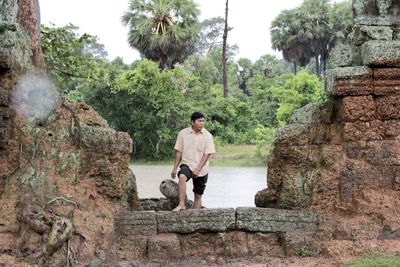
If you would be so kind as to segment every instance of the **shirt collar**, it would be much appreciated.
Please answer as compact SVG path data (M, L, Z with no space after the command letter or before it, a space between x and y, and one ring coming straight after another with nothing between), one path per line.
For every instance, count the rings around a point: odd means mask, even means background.
M191 128L193 127L189 127L190 131L189 129L189 133L193 133L196 134L196 132ZM204 127L203 129L198 132L202 134L204 133Z

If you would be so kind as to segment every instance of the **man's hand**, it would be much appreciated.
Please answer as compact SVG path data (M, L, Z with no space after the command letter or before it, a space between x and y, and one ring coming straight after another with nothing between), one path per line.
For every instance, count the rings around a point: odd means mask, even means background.
M200 170L196 169L192 172L193 178L197 178L199 176Z
M178 169L174 168L171 173L171 178L174 179L175 179L177 174L177 170Z

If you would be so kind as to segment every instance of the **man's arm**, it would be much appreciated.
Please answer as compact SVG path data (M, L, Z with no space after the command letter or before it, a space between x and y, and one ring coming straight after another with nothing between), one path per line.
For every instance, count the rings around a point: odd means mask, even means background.
M211 153L207 154L204 154L198 166L192 173L194 177L198 177L199 174L202 169L208 160L211 155Z
M177 169L181 161L182 157L182 152L181 152L177 150L176 149L175 157L175 161L172 172L171 173L171 178L175 179L175 178L177 174Z

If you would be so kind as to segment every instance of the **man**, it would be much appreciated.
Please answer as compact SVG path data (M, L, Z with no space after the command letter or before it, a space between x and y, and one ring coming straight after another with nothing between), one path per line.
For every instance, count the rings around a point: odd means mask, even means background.
M179 183L179 205L172 211L178 211L186 209L185 203L186 191L186 182L193 178L194 206L195 210L201 208L202 204L202 198L206 185L208 177L208 161L211 154L215 153L215 149L212 135L204 128L205 122L204 115L199 112L194 112L191 116L191 126L180 131L177 138L175 146L175 161L173 169L171 173L171 178L175 179L177 173L177 169L181 161L183 162L178 173Z

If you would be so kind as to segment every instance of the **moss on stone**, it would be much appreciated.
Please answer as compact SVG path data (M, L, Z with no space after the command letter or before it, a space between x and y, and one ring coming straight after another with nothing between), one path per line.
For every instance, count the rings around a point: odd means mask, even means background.
M42 186L46 175L44 171L40 172L38 172L32 167L28 167L24 174L21 175L21 183L22 185L35 190Z
M354 52L350 45L339 44L334 47L329 56L328 63L328 68L331 69L339 67L344 67L351 66L353 62L353 58Z
M361 46L361 55L362 61L364 65L373 66L398 67L400 67L400 41L380 41L374 40L376 41L369 41L365 43Z
M115 130L108 128L88 126L86 125L82 125L81 128L81 132L82 144L87 148L91 148L105 152L109 152L111 150L111 146L116 143L116 134Z
M17 18L17 14L18 8L17 1L1 1L0 4L0 22L2 22L10 24L16 23Z
M27 71L32 69L31 58L31 53L30 40L28 34L22 29L20 25L16 24L12 25L5 25L3 24L0 28L2 30L0 33L0 58L2 59L0 62L0 67L20 71Z

